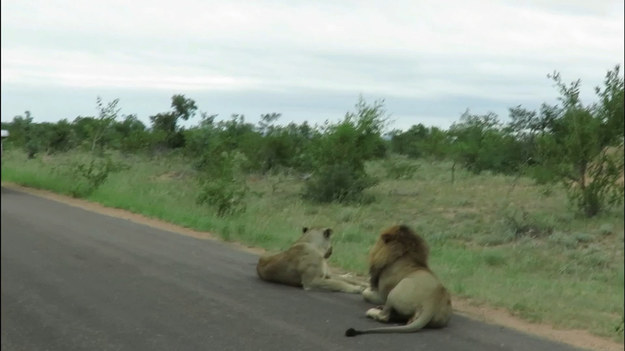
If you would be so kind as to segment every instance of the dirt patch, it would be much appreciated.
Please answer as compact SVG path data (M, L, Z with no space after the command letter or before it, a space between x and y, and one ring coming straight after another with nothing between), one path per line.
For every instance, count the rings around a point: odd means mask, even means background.
M472 305L470 300L455 297L453 301L454 310L459 313L468 317L490 324L500 325L544 338L568 344L576 347L593 350L604 351L612 351L623 350L624 345L613 341L596 336L584 330L565 329L557 329L551 325L542 323L530 323L519 319L506 310L502 309L498 309L486 306L478 306Z
M605 351L623 351L623 344L593 335L584 330L565 330L557 329L550 325L531 323L521 320L504 309L498 309L486 306L474 306L470 300L454 297L453 304L456 312L473 319L492 324L500 325L548 339L587 349ZM105 207L99 204L80 199L73 198L42 190L23 187L12 183L2 182L2 186L11 189L21 191L101 214L125 219L159 229L169 231L177 234L190 236L198 239L219 240L214 234L207 232L201 232L137 214L124 210ZM252 247L237 243L226 242L226 244L234 248L260 255L266 251L264 249ZM344 271L334 268L339 272L344 273Z

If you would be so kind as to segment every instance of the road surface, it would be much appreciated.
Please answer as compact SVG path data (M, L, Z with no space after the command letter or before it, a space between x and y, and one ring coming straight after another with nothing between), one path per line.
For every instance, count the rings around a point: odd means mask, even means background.
M211 240L202 240L100 214L2 187L1 199L1 350L169 350L412 350L489 351L493 350L562 351L578 350L569 346L533 337L502 327L484 324L456 314L446 329L426 330L411 334L369 335L348 338L343 335L348 327L365 328L379 324L363 316L368 306L358 295L308 291L259 281L255 273L256 255L235 249L226 244Z

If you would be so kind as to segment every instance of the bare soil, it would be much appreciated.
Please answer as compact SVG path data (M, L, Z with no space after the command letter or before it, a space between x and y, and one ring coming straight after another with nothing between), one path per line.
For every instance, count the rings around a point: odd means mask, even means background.
M529 323L514 316L509 312L503 309L499 309L486 306L476 306L471 300L454 297L453 304L455 312L486 323L500 325L548 339L587 349L605 351L622 351L624 345L608 339L593 335L584 330L558 329L551 325L542 323ZM208 232L201 232L137 214L124 210L106 207L96 203L57 194L48 191L23 187L12 183L2 182L2 186L7 188L21 191L105 215L121 218L167 231L200 239L219 240L216 236ZM266 251L262 249L251 247L242 244L228 242L232 247L259 255Z

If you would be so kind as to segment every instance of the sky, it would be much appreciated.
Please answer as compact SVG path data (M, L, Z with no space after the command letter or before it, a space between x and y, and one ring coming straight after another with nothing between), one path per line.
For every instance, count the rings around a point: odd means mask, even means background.
M229 119L232 114L244 114L247 122L256 123L264 113L282 113L279 124L307 122L312 125L341 120L362 97L368 104L382 99L392 129L406 129L418 123L447 129L467 109L476 114L496 113L505 122L510 108L519 105L536 110L543 102L556 103L558 92L546 75L558 70L565 82L582 79L582 101L589 104L595 101L594 87L601 85L607 71L624 62L624 8L622 0L491 0L430 0L359 1L241 0L216 1L204 0L104 0L1 0L1 121L7 122L29 110L37 123L97 115L96 97L106 102L119 98L120 116L134 114L149 127L149 116L171 110L171 97L179 93L195 101L199 112L218 115L217 120ZM186 124L198 124L199 113Z

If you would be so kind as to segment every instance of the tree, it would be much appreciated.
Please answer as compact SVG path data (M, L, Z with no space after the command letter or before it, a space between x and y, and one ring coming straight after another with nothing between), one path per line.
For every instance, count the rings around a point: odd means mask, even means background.
M6 127L9 131L10 137L6 142L19 147L26 147L32 136L31 132L33 127L33 118L30 111L25 111L23 116L21 115L15 116L10 124Z
M604 88L596 87L595 91L600 99L599 103L594 106L597 116L602 121L601 134L603 139L601 143L607 145L615 145L621 143L624 133L625 126L624 115L624 103L625 99L624 94L624 80L620 73L620 66L616 65L613 70L607 72L604 82Z
M618 76L618 65L614 71L607 72L604 91L597 87L596 91L601 99L598 105L589 107L582 104L579 98L580 80L575 81L566 86L557 72L548 75L560 92L559 100L562 104L549 121L546 131L537 141L542 165L553 170L559 180L566 185L570 198L586 216L591 217L597 214L605 207L623 202L623 186L617 182L623 173L623 157L610 151L610 147L619 144L622 152L623 127L614 129L615 121L623 120L622 101L617 101L618 97L623 95L623 78Z
M490 113L483 115L473 115L467 110L461 117L460 122L452 125L449 130L449 135L453 138L452 149L452 157L470 171L477 173L487 170L504 173L514 173L518 171L520 165L523 161L523 156L518 142L503 126L496 114Z
M116 133L117 145L120 150L124 152L135 152L141 150L145 150L150 141L149 134L144 123L139 120L136 115L132 114L130 115L126 115L122 121L114 125L114 129Z
M62 119L55 124L50 125L48 135L48 139L47 143L49 152L64 152L68 151L74 147L75 138L72 126L66 119Z
M412 127L404 132L397 130L390 133L391 138L390 145L392 151L412 158L429 157L440 159L448 155L451 140L447 132L436 127L426 127L422 124L412 125Z
M179 94L177 95L173 95L171 105L173 111L158 114L150 117L152 124L153 131L159 131L164 133L166 145L172 148L184 147L185 142L184 135L177 124L180 119L187 120L195 115L197 108L194 100L186 98L184 95Z
M104 137L110 132L111 128L121 109L117 107L120 99L115 99L105 105L100 97L98 96L96 101L97 101L98 116L88 128L91 141L91 151L95 153L96 146L99 146L101 151L104 147Z
M310 200L322 202L341 202L358 201L362 199L362 192L377 182L366 174L364 164L366 160L381 156L384 152L383 148L384 144L381 135L388 119L385 114L383 101L377 101L370 105L365 102L362 97L356 105L356 111L347 113L342 121L336 124L328 124L322 137L317 141L312 150L314 166L314 173L307 183L305 188L304 197Z

